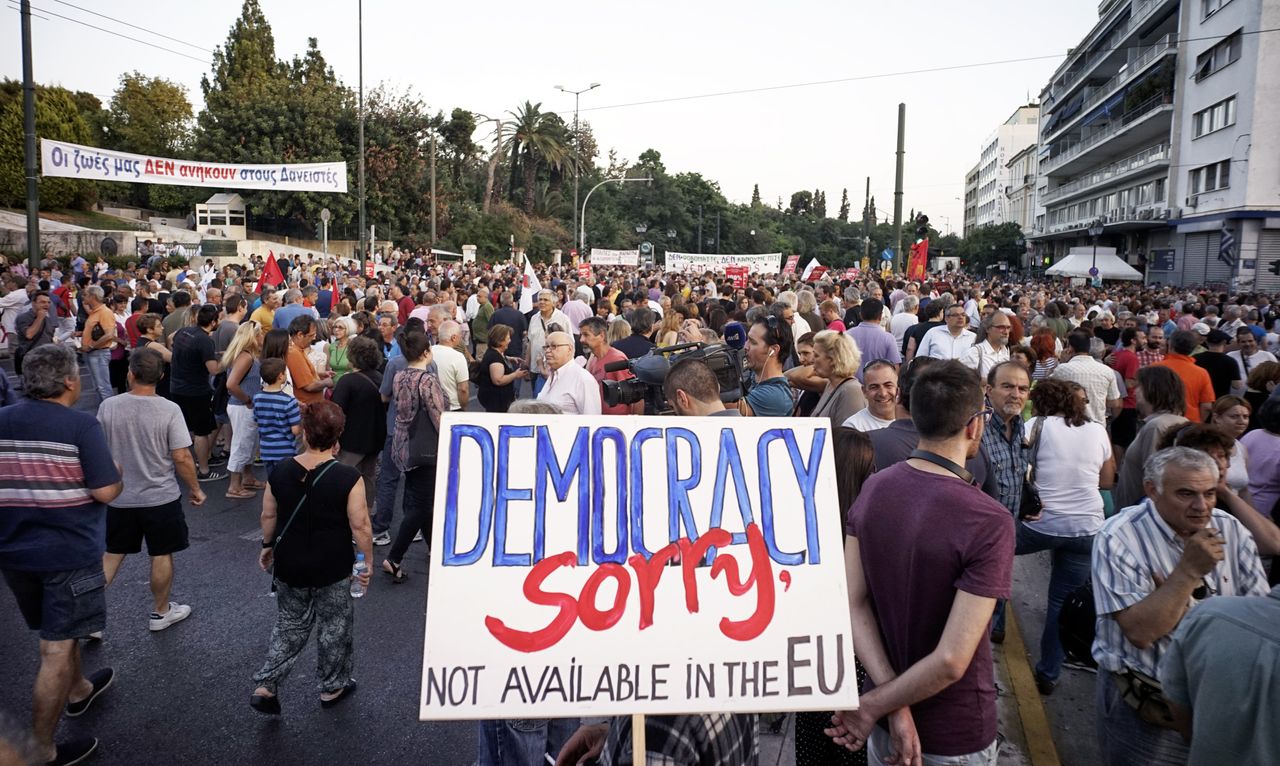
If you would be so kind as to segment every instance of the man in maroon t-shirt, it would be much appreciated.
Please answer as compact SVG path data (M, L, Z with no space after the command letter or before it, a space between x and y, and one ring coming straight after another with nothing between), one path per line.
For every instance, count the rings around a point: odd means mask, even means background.
M414 301L407 293L407 288L403 285L399 283L394 283L389 290L389 297L396 303L398 311L398 326L404 326L407 322L410 314L415 307Z
M604 369L605 365L614 362L627 362L627 356L621 351L609 345L607 338L607 323L599 317L589 317L580 322L580 338L583 346L591 353L586 368L598 382L627 380L634 377L633 373L626 369L613 372L608 372ZM620 404L612 406L602 406L602 415L644 415L644 400L630 404Z
M1015 537L1012 517L1004 507L978 489L962 464L977 453L988 417L977 375L957 361L929 364L915 380L911 398L929 406L912 408L912 416L921 440L909 459L872 475L850 509L846 553L855 649L876 687L861 697L859 710L837 713L840 723L827 732L840 744L856 751L866 745L871 763L882 763L896 753L901 763L918 762L919 756L962 757L970 764L996 764L997 712L993 662L987 634L996 600L1010 596ZM888 731L875 724L887 716Z

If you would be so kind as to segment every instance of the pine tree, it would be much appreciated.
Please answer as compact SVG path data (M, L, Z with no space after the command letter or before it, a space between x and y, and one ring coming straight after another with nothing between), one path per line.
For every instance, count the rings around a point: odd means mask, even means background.
M842 197L838 215L839 220L843 222L848 222L850 207L847 188L842 190Z
M816 218L826 218L826 202L825 193L820 190L815 192L813 210Z
M750 203L753 208L761 206L761 198L758 184L754 184Z

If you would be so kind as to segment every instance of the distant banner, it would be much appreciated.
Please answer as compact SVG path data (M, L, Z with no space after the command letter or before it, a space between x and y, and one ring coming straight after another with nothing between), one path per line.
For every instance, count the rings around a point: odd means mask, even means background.
M731 425L712 417L605 418L565 415L555 417L457 412L441 417L421 689L419 719L475 719L852 709L858 704L830 423L824 418L737 418Z
M84 146L41 138L42 172L43 176L107 181L220 188L343 193L347 193L347 168L345 162L255 165L229 164L151 157Z
M738 265L748 267L750 273L775 274L779 273L782 253L760 254L694 254L668 252L666 254L665 264L668 271L724 271L725 267Z
M639 250L615 250L592 248L590 258L591 266L637 266L639 262Z

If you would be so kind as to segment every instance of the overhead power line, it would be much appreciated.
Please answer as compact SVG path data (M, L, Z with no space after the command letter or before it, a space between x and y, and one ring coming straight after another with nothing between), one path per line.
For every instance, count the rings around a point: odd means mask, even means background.
M209 59L202 59L195 56L134 37L67 16L52 12L46 9L32 7L32 11L37 11L96 30L180 56L206 65L210 63ZM16 5L10 0L12 9L20 11L20 7Z
M914 75L954 71L1064 58L1062 54L1053 54L973 63L949 65L921 69L861 75L824 80L756 87L653 99L640 101L581 108L581 112L600 111L714 98L830 85ZM1280 27L1238 33L1244 35L1255 35L1280 32ZM1221 36L1182 39L1177 42L1218 41ZM1110 50L1138 49L1147 48L1150 44L1119 46Z
M184 41L153 30L149 28L137 25L62 0L52 0L60 4L134 29L209 53L214 52L205 47Z

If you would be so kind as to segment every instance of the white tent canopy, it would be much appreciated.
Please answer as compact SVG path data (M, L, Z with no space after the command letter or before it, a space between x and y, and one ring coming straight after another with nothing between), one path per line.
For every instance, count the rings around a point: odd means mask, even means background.
M1046 276L1052 276L1090 278L1089 270L1095 263L1093 247L1073 247L1068 256L1046 270ZM1100 277L1105 280L1143 280L1143 275L1115 254L1115 249L1108 247L1097 247L1096 265Z

